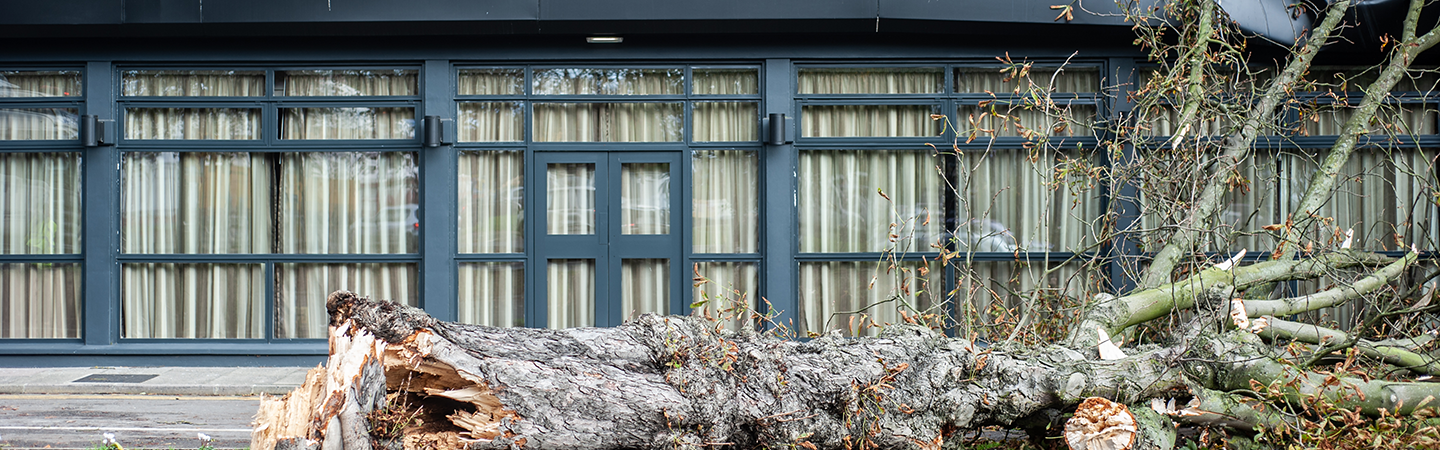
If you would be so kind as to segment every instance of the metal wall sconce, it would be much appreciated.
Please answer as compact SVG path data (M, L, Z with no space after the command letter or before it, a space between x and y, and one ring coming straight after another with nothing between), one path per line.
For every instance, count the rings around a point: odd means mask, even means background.
M433 148L443 145L453 145L456 140L455 136L456 132L452 119L443 119L438 116L423 116L422 144L424 147Z
M100 120L96 115L81 115L79 125L79 137L83 146L88 147L108 146L115 144L115 131L114 120Z
M793 142L788 135L789 121L787 115L780 113L769 113L768 117L762 118L762 129L765 133L764 142L769 145L783 145Z

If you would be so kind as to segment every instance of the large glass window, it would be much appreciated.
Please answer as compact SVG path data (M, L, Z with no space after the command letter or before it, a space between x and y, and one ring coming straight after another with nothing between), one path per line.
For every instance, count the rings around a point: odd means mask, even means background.
M78 139L78 118L83 100L80 70L41 69L37 70L0 70L0 260L0 335L0 339L49 339L81 337L81 249L83 230L81 190L82 162Z
M974 301L955 290L959 282L940 273L959 273L935 263L942 249L988 260L1057 261L1095 249L1100 200L1062 176L1054 168L1080 157L1080 148L1095 144L1093 123L1099 111L1099 71L1092 67L1068 67L1051 78L1052 67L1043 80L1015 76L996 67L922 66L909 67L803 67L798 70L797 90L801 127L798 149L799 286L802 334L836 331L869 334L875 324L893 323L916 314L932 314L953 328L957 316L947 316ZM1030 80L1039 82L1061 102L1058 111L1044 112L1026 103Z
M124 117L121 165L121 337L259 339L324 338L327 321L324 300L331 290L346 289L375 298L417 305L419 180L417 154L403 145L373 146L364 143L315 150L277 145L288 140L413 139L414 107L385 105L397 97L407 104L417 100L416 70L131 70L122 72ZM252 96L273 104L281 97L316 97L304 107L261 107ZM172 96L187 102L184 108L168 107ZM274 82L273 96L262 88Z

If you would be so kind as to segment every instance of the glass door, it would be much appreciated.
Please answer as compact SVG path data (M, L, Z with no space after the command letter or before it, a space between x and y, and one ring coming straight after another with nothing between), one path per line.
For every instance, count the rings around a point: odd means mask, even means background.
M531 302L529 323L554 328L589 326L616 326L627 319L644 313L670 314L684 312L682 285L674 280L683 273L680 234L684 225L679 193L672 191L672 185L679 187L681 163L677 152L537 152L531 179L544 184L535 200L540 208L538 227L533 286L538 286L536 301Z

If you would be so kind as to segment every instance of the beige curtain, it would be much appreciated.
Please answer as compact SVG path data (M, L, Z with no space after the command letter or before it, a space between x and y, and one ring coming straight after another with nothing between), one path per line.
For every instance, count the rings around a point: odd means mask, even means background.
M1353 153L1341 173L1330 201L1317 212L1320 216L1334 219L1333 225L1321 224L1316 230L1308 230L1310 238L1322 244L1338 245L1347 229L1354 229L1354 248L1376 251L1405 249L1413 242L1420 250L1433 250L1440 248L1435 242L1440 233L1440 214L1434 205L1437 182L1434 164L1440 152L1433 149L1361 149ZM1282 154L1282 162L1286 168L1282 211L1292 212L1303 196L1327 149ZM1398 234L1400 245L1395 241Z
M78 117L77 110L64 108L36 108L34 109L0 109L0 141L17 140L72 140L78 138Z
M205 96L237 96L242 97L265 96L265 73L261 71L129 71L122 74L121 96L184 96L188 97Z
M651 235L671 233L670 188L670 164L660 163L624 163L621 168L621 235Z
M696 69L692 70L692 93L702 95L751 95L758 94L758 71L754 69Z
M1375 137L1406 135L1435 134L1437 119L1440 115L1434 105L1420 104L1384 105L1376 114L1376 120L1372 120L1364 131ZM1301 133L1308 136L1338 135L1355 111L1354 107L1336 107L1332 106L1302 112Z
M524 95L523 85L524 73L522 69L465 69L459 71L458 76L457 95Z
M879 333L879 329L869 325L901 323L900 310L912 314L917 312L940 313L938 300L933 294L943 290L943 272L936 263L901 262L891 269L891 263L883 261L835 261L831 262L801 262L799 270L800 297L798 319L802 322L796 331L803 337L811 333L824 334L832 330L838 330L847 335L873 336Z
M413 108L357 107L349 108L281 108L281 129L280 138L297 140L370 139L410 139L414 137L414 112Z
M593 164L550 164L547 168L547 226L547 234L557 235L574 234L594 234L596 230L595 216L596 200L595 195L596 169Z
M799 181L798 195L800 252L880 252L893 249L899 252L928 252L941 234L944 183L937 170L938 160L930 150L801 150L799 158ZM893 242L890 234L898 235Z
M1004 106L986 107L962 106L958 108L958 123L953 125L963 140L972 135L981 141L993 137L1024 137L1032 139L1043 136L1073 136L1094 137L1092 126L1096 115L1096 108L1092 105L1074 105L1054 114L1048 114L1042 111L1019 108L1008 110Z
M1180 121L1180 110L1172 105L1164 105L1138 110L1137 123L1148 124L1147 136L1172 136L1184 129L1186 138L1194 138L1198 136L1221 136L1227 134L1233 125L1228 117L1218 116L1199 117L1186 128Z
M293 338L323 338L327 336L328 316L325 303L328 294L339 289L345 289L370 298L388 300L411 306L418 306L418 294L415 282L418 278L417 265L409 263L331 263L327 264L276 264L275 325L275 337L280 339Z
M621 287L622 313L626 321L647 313L666 315L671 313L669 306L671 273L669 259L623 259L621 266Z
M751 314L757 312L760 304L758 265L750 262L699 262L692 268L694 277L704 278L705 282L693 286L693 302L700 304L692 310L692 314L713 319L726 329L739 330L747 326L752 328L756 326Z
M956 70L956 93L991 93L1001 97L1014 93L1019 89L1021 94L1027 93L1032 82L1037 89L1048 90L1052 88L1054 93L1091 93L1100 92L1099 71L1092 68L1071 67L1057 72L1058 67L1031 67L1028 77L1017 77L1015 72L1001 72L999 67L983 68L961 68Z
M242 153L155 153L127 152L122 160L122 252L138 254L164 254L269 253L272 244L270 219L273 155ZM256 264L166 264L122 264L122 336L128 338L264 338L264 310L263 266Z
M0 97L16 98L21 97L51 97L80 96L82 92L81 76L79 72L71 71L0 71Z
M1095 186L1072 188L1065 180L1055 179L1055 168L1063 154L1052 151L1040 151L1032 163L1030 151L1009 149L961 153L959 160L959 177L955 185L960 195L957 214L959 227L956 231L956 238L962 249L980 252L1014 252L1087 251L1098 230L1091 230L1091 224L1099 218L1099 201Z
M1272 150L1254 150L1232 175L1238 175L1249 183L1244 187L1237 186L1226 189L1221 198L1222 209L1217 213L1218 224L1204 233L1200 246L1207 251L1233 252L1245 249L1252 251L1272 251L1275 244L1271 235L1260 230L1263 226L1283 222L1278 196L1281 181L1276 152ZM1198 203L1201 192L1188 184L1142 189L1140 204L1142 208L1139 237L1143 238L1146 248L1158 249L1174 230L1173 227L1190 217L1189 210L1183 206Z
M9 263L0 265L0 338L80 338L82 265L77 263Z
M534 108L535 131L532 139L537 142L677 142L682 139L683 117L683 107L681 103L662 102L658 103L535 103Z
M692 154L692 219L693 223L692 248L693 253L754 253L758 251L758 234L759 188L755 180L759 179L758 164L758 152L741 150L694 150Z
M951 265L956 268L957 289L949 301L956 307L957 335L970 337L973 333L983 339L1005 339L1017 325L1022 315L1029 311L1031 316L1025 325L1028 330L1042 323L1073 323L1073 319L1055 316L1074 313L1087 296L1097 292L1089 275L1094 271L1078 264L1006 262L978 263ZM1047 274L1047 269L1056 269Z
M683 70L677 69L593 69L563 68L561 69L542 69L533 71L533 93L537 95L683 95Z
M458 104L459 114L458 140L462 142L516 142L524 140L524 119L521 104L514 102L462 102Z
M125 139L152 139L175 140L186 139L209 140L254 140L261 139L261 109L221 108L126 108L126 126Z
M692 111L693 121L693 133L692 140L698 142L718 142L755 141L759 139L759 111L757 102L694 102Z
M458 205L459 212L458 253L519 253L524 251L524 216L523 212L524 196L524 153L520 151L461 151L458 157L459 174Z
M418 71L400 69L398 70L315 70L283 71L277 73L277 90L287 96L418 96Z
M547 260L547 327L553 329L594 326L595 322L595 305L596 261L591 259L574 259L564 260Z
M482 263L459 263L458 310L458 322L499 327L519 327L525 325L524 302L525 297L524 284L524 264L508 262L486 262Z
M930 116L934 108L928 105L807 105L802 108L802 137L922 137L938 135L941 129L939 122L932 120Z
M937 68L875 68L847 69L800 69L798 76L798 91L802 94L909 94L938 93L943 90L944 72Z
M0 253L13 255L28 254L79 254L81 249L80 153L0 153L0 216L5 224L0 229ZM80 338L80 307L81 265L68 263L0 264L0 338Z

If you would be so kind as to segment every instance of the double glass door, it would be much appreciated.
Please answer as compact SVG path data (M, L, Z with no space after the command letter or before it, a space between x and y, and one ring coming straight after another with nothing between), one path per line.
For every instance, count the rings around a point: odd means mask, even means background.
M680 192L671 189L681 184L679 152L537 152L530 179L545 183L536 200L543 213L539 215L536 251L532 285L538 287L537 297L544 300L531 308L527 322L557 328L588 326L617 326L628 318L645 313L669 314L683 312L681 284L673 280L682 273L681 231L684 223Z

